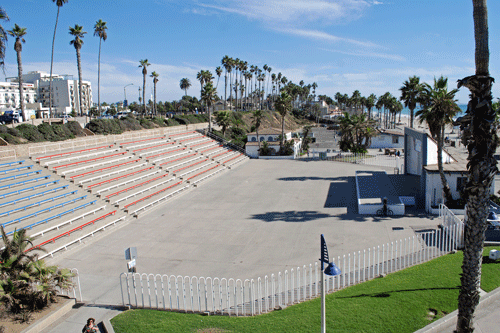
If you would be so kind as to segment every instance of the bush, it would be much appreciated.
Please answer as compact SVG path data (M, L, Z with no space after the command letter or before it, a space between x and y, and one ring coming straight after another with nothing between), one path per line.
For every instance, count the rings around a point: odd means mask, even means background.
M176 120L173 118L169 118L171 119L166 120L167 124L167 126L177 126L181 124Z
M53 124L52 127L52 129L55 135L60 139L57 140L65 140L75 138L75 136L68 127L61 124Z
M185 125L189 124L189 120L188 122L184 117L186 116L174 116L172 119L176 121L177 123L181 125Z
M7 131L7 133L13 136L21 138L22 137L23 137L22 133L16 128L8 128Z
M144 128L149 129L154 128L156 127L153 122L149 119L145 118L141 118L143 119L140 119L140 125Z
M119 134L123 133L123 131L120 125L120 123L118 119L94 119L87 124L86 128L87 128L91 131L96 134L105 134L103 135L112 134Z
M18 137L13 136L7 133L0 133L0 137L8 143L11 144L20 144L21 142Z
M165 127L166 126L165 119L160 117L155 117L152 119L152 123L153 122L159 126L161 127Z
M31 142L41 142L45 140L43 134L39 132L37 127L33 125L27 124L22 124L18 126L17 125L17 130L21 133L24 138Z
M43 123L39 125L38 124L37 128L40 133L44 136L45 140L50 141L57 141L61 140L54 132L52 128L52 126L47 123Z
M141 130L142 128L139 121L135 118L132 116L130 115L125 118L124 118L119 121L120 127L121 127L123 131L128 131Z
M7 126L3 125L0 125L0 133L8 133L8 129Z
M75 136L85 136L85 134L80 124L76 121L70 121L63 125Z

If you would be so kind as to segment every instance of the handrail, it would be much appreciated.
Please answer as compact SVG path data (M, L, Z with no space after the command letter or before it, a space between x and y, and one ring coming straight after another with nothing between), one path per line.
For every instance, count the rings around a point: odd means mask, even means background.
M241 147L230 142L225 139L218 136L211 132L207 132L209 131L207 129L203 129L201 130L196 130L200 133L204 134L204 135L222 143L227 146L238 151L246 156L248 156L245 150Z
M13 165L14 164L22 164L26 161L24 160L20 160L22 161L17 161L4 163L0 164L0 167L9 166Z
M4 170L0 170L0 173L6 174L8 172L15 171L19 171L25 169L30 169L34 167L33 165L28 165L30 166L23 166L12 169Z

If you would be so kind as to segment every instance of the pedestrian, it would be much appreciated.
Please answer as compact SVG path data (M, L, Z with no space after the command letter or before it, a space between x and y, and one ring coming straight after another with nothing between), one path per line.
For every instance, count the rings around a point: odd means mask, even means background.
M93 318L89 318L87 321L87 323L82 330L82 333L96 333L100 332L99 329L95 323L95 319Z

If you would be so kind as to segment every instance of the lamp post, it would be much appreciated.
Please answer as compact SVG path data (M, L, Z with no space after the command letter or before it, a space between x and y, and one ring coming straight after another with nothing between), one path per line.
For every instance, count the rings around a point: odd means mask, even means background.
M331 276L333 276L341 274L341 270L332 262L332 263L329 262L329 258L328 251L325 239L323 234L321 234L321 259L320 257L321 265L321 333L326 333L326 316L325 299L325 295L326 291L324 286L325 278L324 274ZM324 263L328 263L326 270L324 267Z
M132 82L131 84L125 85L124 88L124 107L127 107L128 105L126 94L126 87L134 84Z

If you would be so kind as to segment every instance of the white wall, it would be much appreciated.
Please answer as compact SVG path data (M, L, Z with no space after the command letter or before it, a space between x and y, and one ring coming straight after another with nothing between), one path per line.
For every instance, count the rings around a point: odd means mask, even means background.
M427 160L426 165L431 165L436 164L438 163L437 152L437 145L434 140L429 137L427 137ZM443 163L447 163L454 162L453 158L444 150L443 149L442 160Z
M377 148L388 148L403 149L404 147L404 136L397 136L398 138L398 143L393 143L393 138L392 140L393 135L384 134L380 134L377 136L372 138L371 143L371 144L368 148L374 149Z

